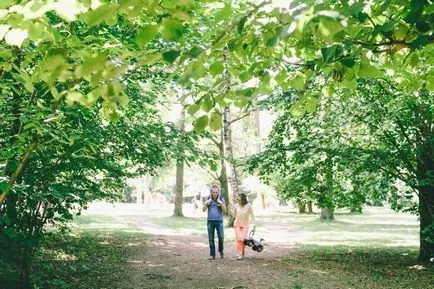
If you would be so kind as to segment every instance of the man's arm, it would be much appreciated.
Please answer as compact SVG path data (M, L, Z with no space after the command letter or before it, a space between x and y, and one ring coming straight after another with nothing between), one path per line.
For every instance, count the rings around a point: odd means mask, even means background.
M221 205L222 211L226 213L227 212L227 208L224 201L223 201L219 199L217 199L217 203Z
M208 207L211 202L210 198L209 200L207 200L204 204L202 209L204 213L206 211Z

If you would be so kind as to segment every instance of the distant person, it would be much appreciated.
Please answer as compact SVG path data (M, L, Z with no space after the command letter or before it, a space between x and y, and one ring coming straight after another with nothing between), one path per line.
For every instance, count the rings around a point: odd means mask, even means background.
M195 196L192 200L193 208L193 209L195 212L198 208L199 207L197 198Z
M223 248L224 242L223 214L223 212L227 212L227 210L224 198L221 195L221 191L217 185L213 185L211 189L210 194L204 204L202 209L204 212L208 209L207 227L209 243L210 253L209 260L214 260L216 256L214 237L215 235L215 231L217 231L218 239L218 250L222 259L224 258Z
M238 204L230 207L230 213L235 217L234 224L234 228L236 237L237 251L237 260L242 260L245 254L245 250L244 239L247 235L249 228L249 217L253 228L255 228L255 218L252 206L248 203L246 195L243 193L239 194Z

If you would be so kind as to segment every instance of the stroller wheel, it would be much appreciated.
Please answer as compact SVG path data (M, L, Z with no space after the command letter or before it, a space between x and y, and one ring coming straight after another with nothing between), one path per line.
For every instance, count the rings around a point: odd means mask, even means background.
M258 252L262 252L263 248L264 247L258 247L256 251Z
M247 244L249 247L252 247L254 243L253 241L248 241Z

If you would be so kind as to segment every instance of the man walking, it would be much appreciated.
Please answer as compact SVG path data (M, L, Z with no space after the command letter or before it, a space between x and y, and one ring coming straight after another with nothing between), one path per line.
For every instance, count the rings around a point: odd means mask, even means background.
M204 204L202 210L204 211L208 210L207 226L209 242L210 252L209 260L214 260L216 255L215 248L214 235L215 237L215 231L217 231L218 241L218 249L221 258L224 258L223 248L224 240L223 217L223 212L227 212L225 201L221 194L219 187L217 185L213 185L211 189L210 196Z

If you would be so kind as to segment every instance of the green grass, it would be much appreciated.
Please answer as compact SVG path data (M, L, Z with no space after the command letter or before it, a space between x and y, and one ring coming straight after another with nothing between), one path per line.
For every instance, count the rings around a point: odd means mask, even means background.
M112 224L113 219L107 216L78 217L75 224L80 226L74 229L67 235L54 234L46 238L41 249L37 253L33 267L34 271L32 275L35 289L68 289L72 288L77 289L111 288L111 284L126 274L126 261L138 251L146 250L145 241L149 236L134 227L115 228L101 227L95 230L94 225Z
M298 288L308 289L321 288L344 288L361 289L370 288L389 289L434 288L434 266L430 264L421 264L416 261L418 252L416 248L408 248L362 247L332 246L301 245L292 253L290 258L284 258L282 262L275 265L288 271L288 275L292 277Z

